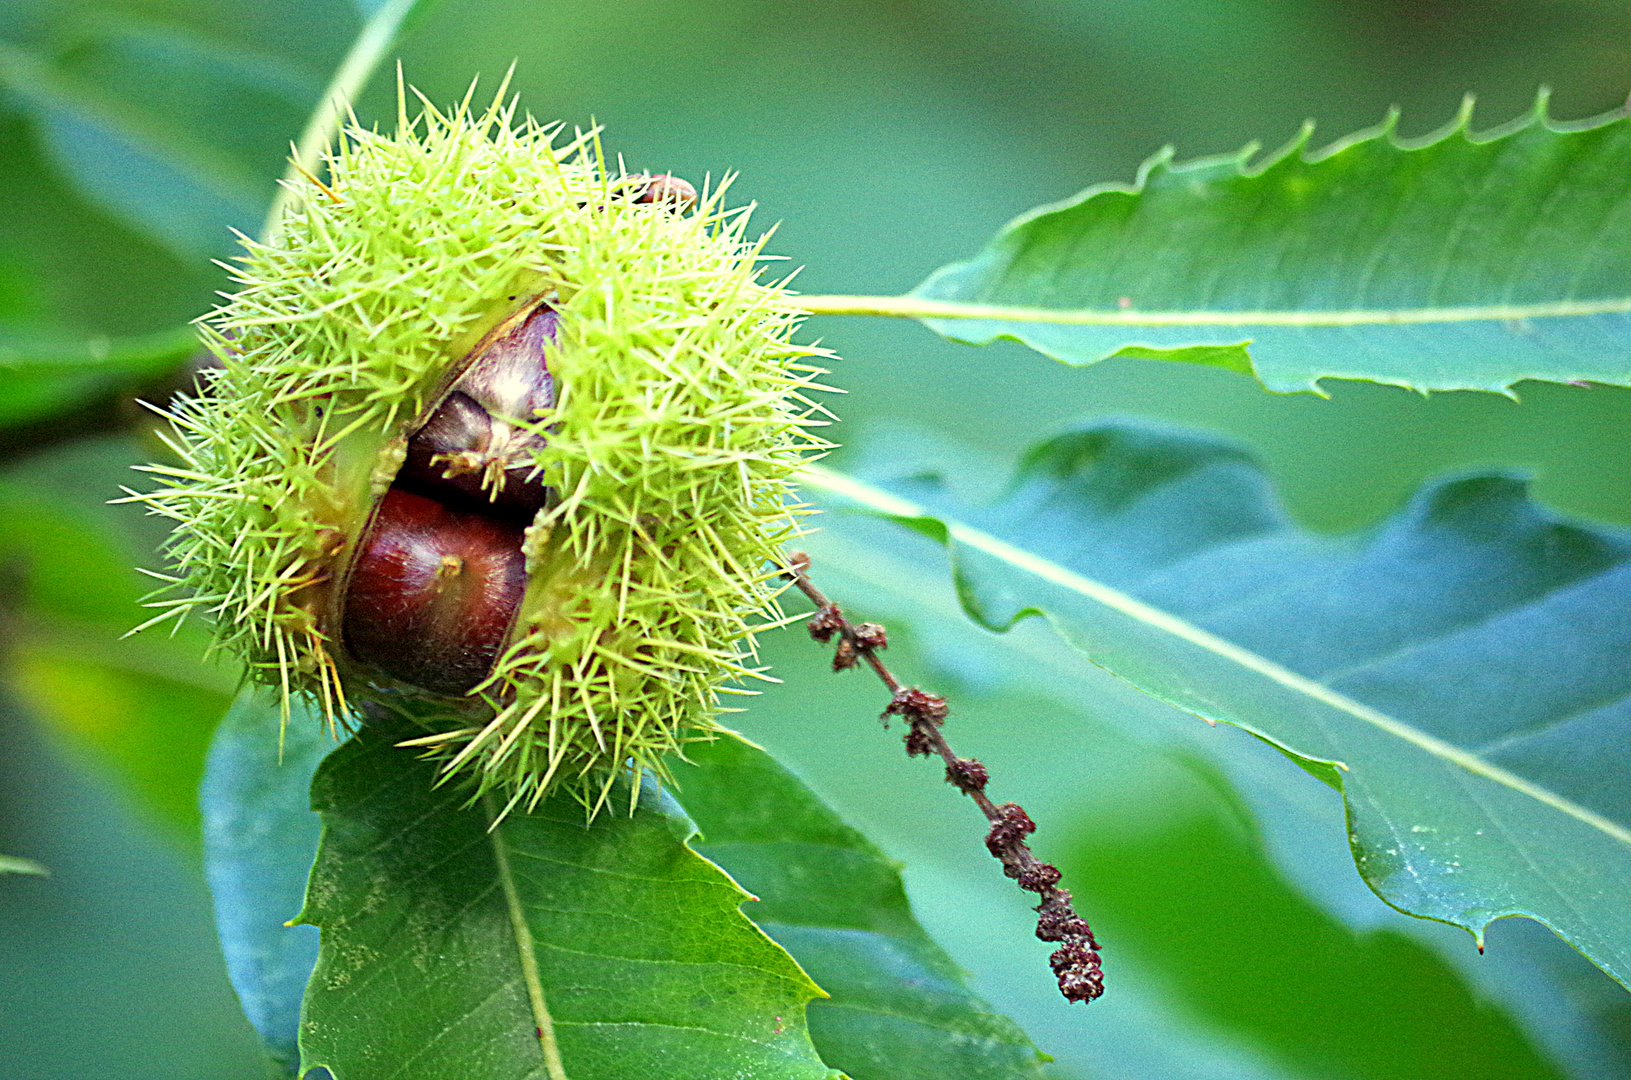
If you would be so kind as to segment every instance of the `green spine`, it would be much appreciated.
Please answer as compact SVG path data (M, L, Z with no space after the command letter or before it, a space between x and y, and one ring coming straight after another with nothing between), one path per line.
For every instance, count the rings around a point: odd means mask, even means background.
M136 497L177 523L168 551L176 571L152 623L198 611L214 621L219 646L244 659L253 679L322 698L331 716L347 716L346 698L369 697L416 715L430 730L417 743L444 757L450 773L505 792L510 805L529 805L561 786L596 810L624 765L665 775L662 757L717 730L718 697L754 675L753 630L779 621L777 569L804 513L790 476L826 444L812 433L826 413L807 398L825 352L790 341L801 313L782 284L761 282L761 240L746 238L747 209L724 209L719 188L689 217L627 199L629 178L606 169L594 131L566 140L497 100L487 111L403 113L394 136L350 126L327 159L327 182L305 177L272 245L243 240L246 251L230 268L238 290L201 322L205 341L222 362L171 414L180 466L148 466L163 484ZM541 296L560 312L559 333L547 356L559 399L550 415L518 419L548 438L535 463L562 500L539 515L526 535L528 590L510 646L469 701L415 701L375 690L346 660L332 612L350 554L401 458L402 440L485 332Z

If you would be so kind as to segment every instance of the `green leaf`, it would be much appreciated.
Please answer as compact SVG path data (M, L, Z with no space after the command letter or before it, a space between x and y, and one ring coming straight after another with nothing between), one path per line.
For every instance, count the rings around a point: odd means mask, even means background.
M0 321L8 346L28 346L20 358L48 360L41 352L70 352L105 334L116 352L132 337L180 326L202 310L218 285L219 270L190 258L182 260L137 235L81 197L48 160L36 127L25 116L0 110L0 202L7 210L0 220ZM10 374L0 380L8 391L22 376Z
M289 141L319 97L323 83L287 58L224 40L221 35L192 32L170 22L108 12L89 15L58 58L60 69L113 100L136 104L145 120L166 132L185 132L213 148L260 182L281 173L289 151ZM293 7L313 7L308 0L294 0ZM266 185L260 198L271 196Z
M0 383L0 430L47 422L52 418L72 411L76 406L110 391L114 379L96 375L69 375L48 371L8 371ZM4 432L7 438L17 439L16 430Z
M161 374L172 369L199 347L197 335L190 327L179 327L154 333L120 338L104 336L86 337L31 328L0 327L0 370L55 373L108 372L131 376L149 376Z
M60 170L91 200L184 258L199 259L229 252L232 228L250 232L272 190L270 182L213 145L144 113L137 103L115 97L58 66L13 46L0 43L0 87L33 118L46 148Z
M0 326L0 371L6 374L0 382L0 430L26 424L49 425L96 396L138 391L143 380L156 378L176 369L199 346L196 334L188 327L120 338Z
M1548 121L1544 95L1532 112L1495 133L1472 134L1470 103L1447 129L1416 144L1396 137L1396 117L1317 152L1309 152L1311 128L1259 163L1255 144L1235 154L1174 165L1170 149L1149 160L1133 185L1106 184L1014 220L971 260L941 268L906 298L813 297L811 311L909 315L954 340L982 344L1007 336L1069 364L1090 364L1116 355L1177 360L1252 372L1272 391L1317 390L1320 378L1361 379L1427 390L1470 389L1504 391L1524 379L1631 384L1631 129L1622 111L1578 126Z
M368 6L366 21L326 90L284 59L127 14L89 13L64 35L71 45L52 56L0 40L0 98L28 116L55 171L104 211L164 247L188 265L231 253L233 228L249 234L281 210L274 179L287 163L289 145L309 112L298 160L309 170L335 131L336 122L404 32L434 7L435 0L392 0ZM187 326L119 339L58 329L34 319L22 326L0 326L0 369L18 371L0 386L0 427L44 420L93 398L132 390L117 379L91 377L91 372L134 380L173 370L198 344ZM14 295L34 283L0 264L0 317L16 322Z
M146 454L131 443L109 440L38 455L0 481L0 566L9 581L7 664L10 686L42 720L115 767L145 808L193 844L198 828L197 785L210 735L236 689L237 672L203 662L209 635L201 626L180 627L174 635L154 632L120 640L144 616L141 601L153 584L133 567L154 557L139 532L146 521L134 508L103 505Z
M758 897L745 911L761 929L786 948L832 997L809 1005L810 1034L824 1061L857 1080L992 1080L999 1077L1039 1077L1042 1056L1020 1028L968 989L961 971L913 919L897 864L816 798L800 781L763 751L737 739L726 738L691 749L689 765L677 766L678 797L703 833L696 847Z
M318 954L318 932L308 925L289 925L302 906L308 873L319 845L320 822L309 806L310 780L319 763L337 745L323 725L320 711L303 700L294 702L285 727L278 695L263 688L245 688L223 720L210 747L200 798L203 817L205 866L227 971L247 1016L279 1066L292 1077L299 1063L298 1039L301 998Z
M876 1078L1036 1077L1039 1054L1022 1031L966 988L962 974L914 921L895 865L762 751L732 738L697 747L690 762L677 764L686 811L707 831L707 842L693 845L758 896L745 912L834 994L811 1005L810 1035L823 1060L860 1080ZM316 958L316 933L286 923L299 906L318 841L319 819L308 807L311 776L333 744L313 707L297 702L285 729L275 695L245 690L216 733L203 786L205 861L229 973L251 1021L276 1058L293 1070L301 995Z
M105 17L89 21L72 48L52 57L0 41L0 92L31 118L59 172L92 201L184 259L195 261L232 253L232 230L251 235L281 206L281 192L274 183L294 136L300 137L295 159L309 171L349 106L410 23L422 16L435 0L386 0L364 6L362 23L343 26L344 36L358 30L352 46L325 89L280 59L137 18Z
M327 758L313 782L313 805L324 817L324 834L301 919L322 928L322 949L302 1008L302 1069L325 1065L338 1080L492 1075L606 1080L610 1078L829 1077L805 1030L804 1004L821 993L783 950L757 930L738 908L749 895L687 845L696 828L672 802L649 788L633 816L608 812L586 826L582 807L565 797L498 821L491 803L466 806L466 793L435 785L436 765L393 743L392 733L367 730Z
M1631 725L1631 536L1562 522L1529 502L1522 484L1508 477L1473 477L1435 484L1368 543L1327 540L1300 532L1279 511L1257 466L1241 450L1203 438L1123 426L1077 430L1043 443L1027 456L1009 496L989 507L956 506L937 482L921 481L916 502L832 473L810 471L811 485L910 525L950 546L959 594L970 616L996 630L1041 613L1088 658L1173 706L1256 733L1345 794L1352 848L1363 877L1382 898L1405 912L1461 925L1479 938L1493 919L1525 914L1548 925L1623 984L1631 980L1631 795L1622 779Z

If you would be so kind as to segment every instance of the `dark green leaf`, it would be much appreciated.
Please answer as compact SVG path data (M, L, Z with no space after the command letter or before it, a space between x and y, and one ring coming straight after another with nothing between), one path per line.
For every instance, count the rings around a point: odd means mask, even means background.
M815 484L938 535L951 546L959 591L970 615L996 630L1041 612L1086 656L1172 705L1253 731L1344 792L1358 867L1373 890L1403 911L1464 926L1480 938L1491 919L1528 914L1553 928L1623 984L1631 978L1631 790L1622 782L1631 726L1631 537L1559 521L1529 502L1522 484L1507 477L1470 477L1433 486L1367 544L1324 540L1298 531L1276 506L1258 469L1240 450L1200 438L1118 425L1079 430L1043 443L1028 456L1011 493L994 506L938 512L833 474L814 475ZM916 494L937 506L953 505L938 484L924 481Z
M290 141L321 94L322 81L275 55L182 29L170 22L104 14L88 22L61 59L62 69L109 98L138 105L145 120L165 131L188 132L262 181L282 173ZM270 197L271 188L265 185L260 198ZM343 35L348 26L329 27Z
M7 372L0 381L0 429L21 427L35 423L42 423L72 411L75 407L112 391L116 378L103 375L70 375L49 371Z
M335 123L398 41L405 25L417 19L434 0L388 0L363 5L363 23L341 27L344 38L358 30L351 49L326 88L276 56L247 50L159 23L128 17L91 19L74 38L72 46L50 57L0 41L0 91L31 119L58 170L92 201L189 261L231 254L233 229L251 236L260 232L291 142L300 136L299 158L308 169L335 132Z
M521 1076L606 1080L612 1078L829 1077L805 1031L805 1003L821 993L785 952L758 931L738 909L749 895L687 845L695 827L671 801L649 789L633 816L608 811L586 826L581 806L562 798L497 822L491 805L466 806L464 792L433 787L437 768L383 733L366 732L328 757L313 783L313 804L324 817L322 844L301 918L322 928L322 950L302 1009L302 1067L327 1066L338 1080Z
M80 196L48 160L37 128L23 116L0 111L0 223L0 318L9 342L40 343L53 348L106 336L115 347L130 339L181 326L204 309L219 282L217 270L190 258L181 259L141 237ZM0 383L9 387L19 376L6 376Z
M691 763L678 765L685 810L707 830L707 842L694 845L759 897L744 912L790 952L834 996L811 1005L810 1034L823 1060L858 1080L1036 1076L1039 1054L1022 1031L966 988L961 973L913 920L896 866L762 751L731 738L696 748ZM285 731L274 695L246 691L228 714L213 744L204 783L205 857L229 972L251 1020L276 1056L292 1066L301 995L316 956L316 935L285 923L298 906L317 844L318 817L309 811L307 789L318 763L333 745L311 707L297 704Z
M189 327L124 338L114 338L0 326L0 394L0 430L28 425L53 425L88 401L132 392L146 381L157 379L179 368L198 346L196 334ZM25 438L14 431L6 434L15 443Z
M979 343L1010 336L1067 363L1086 364L1117 355L1178 360L1253 372L1274 391L1312 390L1326 377L1370 380L1423 389L1505 390L1522 379L1631 383L1631 128L1621 112L1579 127L1549 122L1543 97L1533 112L1497 133L1472 135L1469 106L1447 130L1416 145L1395 136L1395 119L1310 154L1310 128L1279 153L1254 164L1257 148L1174 166L1168 150L1148 162L1134 185L1107 184L1016 219L972 260L941 268L908 297L867 303L864 298L816 298L815 310L911 315L955 340Z
M318 954L318 933L311 926L289 924L301 908L308 875L318 847L320 822L309 806L310 780L320 761L335 745L316 710L302 700L294 703L286 726L276 694L259 687L242 691L218 729L208 757L200 798L203 815L205 869L214 901L215 918L229 975L247 1016L277 1062L291 1076L297 1067L300 1002Z
M993 1080L1000 1077L1038 1077L1041 1055L1019 1027L969 990L960 971L913 919L896 863L823 804L800 781L761 750L735 739L723 738L690 751L691 765L678 768L679 798L702 832L697 849L720 865L759 899L745 910L758 926L785 947L832 997L809 1005L810 1034L824 1061L857 1080Z

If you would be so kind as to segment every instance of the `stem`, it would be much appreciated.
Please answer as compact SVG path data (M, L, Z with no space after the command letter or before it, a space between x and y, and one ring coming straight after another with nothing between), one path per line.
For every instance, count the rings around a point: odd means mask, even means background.
M1288 310L1141 310L1128 306L1111 309L1047 308L937 300L908 296L816 295L798 297L798 307L812 315L861 315L921 319L978 320L1063 325L1140 327L1331 327L1521 321L1534 318L1573 317L1631 312L1631 298L1621 296L1598 300L1562 300L1531 304L1379 309Z
M1063 995L1071 1002L1092 1000L1103 993L1103 977L1097 943L1088 924L1075 913L1069 891L1058 888L1059 869L1036 858L1024 840L1037 826L1017 803L995 804L985 793L988 771L978 760L958 758L940 730L949 710L943 697L902 685L877 654L888 645L884 627L871 623L852 624L835 604L813 584L808 575L809 556L793 552L784 574L818 609L807 625L812 637L822 643L838 638L832 667L838 672L865 662L890 691L891 699L881 718L900 716L910 725L904 742L910 756L938 755L946 766L946 779L974 801L991 825L985 841L988 849L1020 887L1039 894L1037 938L1062 944L1049 959Z
M296 197L293 185L303 173L315 176L320 166L320 159L355 99L363 90L381 61L395 42L403 22L419 0L388 0L365 25L324 91L322 99L303 130L264 222L262 233L264 243L273 244L277 240L284 212Z

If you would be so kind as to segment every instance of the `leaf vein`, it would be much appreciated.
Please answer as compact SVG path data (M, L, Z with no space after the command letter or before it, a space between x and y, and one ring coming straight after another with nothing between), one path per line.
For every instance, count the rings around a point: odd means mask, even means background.
M1630 846L1631 830L1562 796L1456 746L1350 698L1341 693L1121 591L1042 558L952 518L938 517L951 539L1007 563L1046 582L1076 594L1186 642L1384 732L1475 775L1512 789ZM886 515L904 518L929 517L924 508L844 474L812 464L798 474L802 481Z

